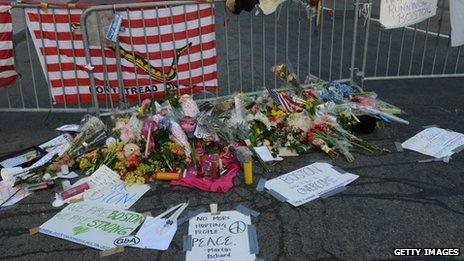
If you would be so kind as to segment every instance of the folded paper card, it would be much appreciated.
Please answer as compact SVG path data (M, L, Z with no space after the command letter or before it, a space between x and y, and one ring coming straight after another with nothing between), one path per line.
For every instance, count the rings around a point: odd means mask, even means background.
M163 230L166 220L152 217L147 217L145 222L139 230L136 236L140 239L139 243L133 246L133 247L149 249L162 250L167 250L177 230L177 221L173 221L175 222L165 230Z
M181 203L167 210L156 217L147 216L145 221L135 235L125 236L117 239L114 244L118 246L127 246L139 248L162 250L167 250L177 230L177 219L186 208L189 203Z
M345 186L360 177L356 175L348 173L343 174L336 170L332 165L327 163L318 162L267 181L265 185L266 189L271 190L281 196L281 198L293 205L298 206L318 198L323 194L342 186Z
M411 150L427 155L437 158L442 158L450 156L456 152L458 148L464 145L464 134L436 127L431 127L425 129L413 137L402 143L402 148Z
M266 162L272 161L276 160L275 159L272 155L268 148L265 146L262 146L258 147L254 147L254 148L256 152L262 160Z

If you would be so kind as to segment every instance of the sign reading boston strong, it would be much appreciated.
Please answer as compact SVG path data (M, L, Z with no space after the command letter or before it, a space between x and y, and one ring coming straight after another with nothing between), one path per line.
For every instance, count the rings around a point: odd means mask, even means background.
M75 242L81 244L101 250L111 249L115 247L114 242L117 238L131 234L144 220L144 216L134 212L109 208L97 205L82 202L69 205L45 223L39 227L39 232L45 234Z

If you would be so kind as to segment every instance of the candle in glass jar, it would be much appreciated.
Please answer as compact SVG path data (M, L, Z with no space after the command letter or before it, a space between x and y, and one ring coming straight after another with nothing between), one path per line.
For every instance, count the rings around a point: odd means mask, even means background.
M252 165L252 161L251 159L247 159L243 164L243 165L244 183L247 185L252 185L253 183L253 176Z
M211 172L211 178L216 179L218 179L220 176L219 169L219 165L220 159L218 154L214 154L212 157Z

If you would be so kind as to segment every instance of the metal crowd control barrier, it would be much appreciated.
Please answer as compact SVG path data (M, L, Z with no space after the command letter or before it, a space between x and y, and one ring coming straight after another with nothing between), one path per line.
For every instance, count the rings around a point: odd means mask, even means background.
M55 10L65 10L69 16L73 10L89 7L88 5L74 4L31 4L19 3L12 1L11 6L13 33L13 49L15 60L15 66L19 76L17 80L12 86L6 87L0 87L0 112L47 112L51 111L58 112L95 112L93 104L83 104L79 102L76 104L62 104L58 105L53 102L50 91L48 78L50 73L46 70L43 70L26 21L26 10L34 10L38 12L45 9L54 20L55 18ZM38 21L40 30L42 27L42 21Z
M359 36L362 43L356 50L362 53L361 58L351 65L355 73L352 79L362 84L366 81L383 80L406 79L444 78L453 77L464 77L464 66L461 58L462 46L451 48L451 29L449 17L449 0L438 0L437 12L435 16L415 25L397 29L383 29L379 22L380 6L378 2L369 0L359 4L359 7L369 11L365 18L360 18L363 25L359 27L363 35Z
M271 66L282 63L289 63L302 82L307 75L315 76L327 80L345 81L362 85L365 81L416 78L464 77L464 66L462 62L462 48L450 48L450 25L446 18L446 10L449 0L439 0L439 8L436 16L411 27L390 30L382 29L378 19L380 11L378 1L364 0L323 0L323 15L318 25L314 16L308 14L303 6L294 1L286 1L274 14L267 16L243 12L239 15L233 15L225 11L225 5L223 0L206 3L214 7L214 16L217 60L218 92L194 95L198 99L215 99L239 92L256 92L264 90L266 85L277 89L283 85L271 71ZM17 4L13 5L13 22L15 30L15 53L17 70L23 76L14 85L7 88L0 88L0 111L20 111L99 112L110 111L127 106L122 81L119 81L119 103L115 102L109 97L103 101L97 99L96 88L91 70L89 73L92 102L84 103L79 100L76 104L54 104L50 91L49 71L42 71L25 18L27 8L41 10L46 9L52 20L56 19L56 11L64 9L71 16L72 10L85 8L81 16L81 30L88 66L92 65L89 46L87 19L94 14L98 18L100 12L126 12L153 8L181 6L204 3L204 1L167 1L94 6L66 5ZM121 76L121 66L118 62L117 74ZM116 60L120 61L121 57L116 50ZM105 30L97 24L100 20L96 19L98 30ZM62 69L62 61L58 61L58 67ZM57 49L60 49L60 42L56 41ZM100 40L102 50L106 47ZM39 30L43 28L39 20ZM145 23L142 30L147 30Z

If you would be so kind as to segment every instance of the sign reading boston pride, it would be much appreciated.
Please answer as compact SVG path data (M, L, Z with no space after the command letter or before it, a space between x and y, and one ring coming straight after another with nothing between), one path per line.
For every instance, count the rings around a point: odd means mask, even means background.
M129 235L144 221L144 216L134 212L106 207L100 205L90 204L84 202L74 203L69 205L45 223L39 227L39 232L45 234L64 239L94 248L101 250L106 250L115 247L114 242L117 238Z
M188 232L191 237L191 249L186 252L186 261L209 260L236 260L241 261L256 260L256 256L253 252L254 247L250 247L250 239L254 236L250 236L251 218L237 211L224 211L214 216L210 213L203 213L190 219Z
M435 16L437 7L437 0L381 0L380 17L380 22L386 29L390 29L403 27L413 25L433 16Z
M327 163L315 163L265 182L265 189L272 190L281 195L291 204L295 206L299 206L312 200L319 198L321 195L338 187L345 186L360 177L356 175L348 173L343 174L334 169L333 166Z

